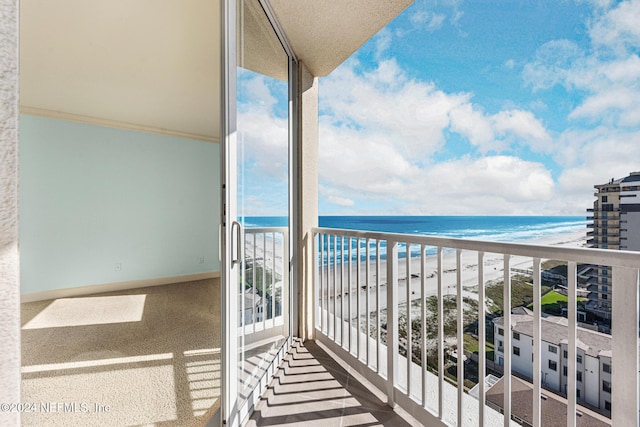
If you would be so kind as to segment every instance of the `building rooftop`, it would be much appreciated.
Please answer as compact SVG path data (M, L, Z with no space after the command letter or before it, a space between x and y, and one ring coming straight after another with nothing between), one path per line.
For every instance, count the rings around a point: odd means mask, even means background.
M640 172L631 172L630 175L622 179L622 182L639 182L640 180Z
M577 330L577 347L583 349L586 354L595 357L601 355L610 357L611 351L611 337L606 334L578 327ZM555 316L549 316L541 319L541 325L542 339L547 342L559 346L568 342L568 322L566 318ZM528 309L526 314L511 314L512 326L512 331L532 337L533 337L533 315ZM500 326L504 326L504 317L493 319L494 324Z
M511 377L511 405L512 415L521 419L531 425L533 424L533 390L532 385L516 377ZM547 394L541 394L541 425L548 427L555 426L562 427L567 425L567 405L566 400L551 393ZM582 407L577 411L576 422L576 426L587 427L606 427L611 425L610 420L603 416L587 409ZM500 408L503 408L504 396L504 376L486 392L486 401Z

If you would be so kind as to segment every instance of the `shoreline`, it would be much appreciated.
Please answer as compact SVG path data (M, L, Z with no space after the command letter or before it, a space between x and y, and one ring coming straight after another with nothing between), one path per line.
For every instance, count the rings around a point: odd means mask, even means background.
M360 281L357 282L357 262L351 262L351 280L349 280L349 267L345 264L343 280L340 282L341 267L334 275L333 266L323 268L324 285L321 292L329 301L329 307L333 306L334 280L337 274L336 293L346 308L351 297L352 316L358 313L353 301L357 299L356 290L360 289L361 307L361 314L366 314L366 290L369 289L369 311L376 310L377 282L375 260L371 260L368 276L366 269L366 261L360 261ZM478 275L478 256L476 251L462 251L460 257L460 280L464 297L469 297L477 300L478 296L477 289L479 284ZM532 245L555 246L575 248L586 247L586 231L578 231L571 233L567 233L514 243ZM442 256L442 295L457 295L457 269L456 252L445 252ZM484 284L504 278L503 254L485 253L483 262L484 268ZM437 275L437 255L426 255L425 260L425 297L438 294ZM412 301L420 298L422 282L421 273L421 258L414 256L409 263L411 276L408 298ZM398 259L398 303L407 302L407 266L406 258ZM381 273L379 282L380 292L380 309L386 308L386 259L381 259L378 267ZM532 269L532 258L513 256L510 262L510 269ZM328 269L329 275L328 287L326 274Z
M322 295L332 302L328 305L333 306L334 284L335 280L335 292L346 306L349 298L356 299L359 288L361 300L366 300L365 290L369 289L369 308L375 307L377 280L375 259L369 261L369 269L367 273L367 261L353 262L340 265L335 272L333 265L322 267L323 286ZM478 277L478 255L476 251L462 250L460 257L460 283L463 289L463 296L477 299ZM547 236L529 240L503 243L508 243L576 248L586 247L586 230ZM283 249L280 242L269 241L265 250L258 245L254 248L251 240L246 239L245 255L253 255L269 268L274 267L278 275L282 272ZM457 295L457 270L456 253L452 251L445 251L442 256L442 290L444 295ZM504 275L503 254L488 253L484 254L484 284L501 279ZM438 295L437 279L437 256L433 254L425 255L425 296ZM421 260L419 255L410 257L409 267L411 275L409 294L409 300L419 299L421 292ZM397 274L398 282L398 298L400 304L407 301L407 265L406 258L400 258L398 262ZM379 280L381 309L386 307L386 277L386 259L380 259L378 268L381 272ZM532 268L532 259L527 257L511 256L510 268L527 270ZM362 306L366 306L366 301L362 301Z

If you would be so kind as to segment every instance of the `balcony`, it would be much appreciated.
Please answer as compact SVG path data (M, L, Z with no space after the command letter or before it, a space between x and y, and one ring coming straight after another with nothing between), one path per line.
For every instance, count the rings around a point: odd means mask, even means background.
M486 313L488 280L498 277L506 284L512 284L514 266L527 262L533 272L531 279L533 295L541 295L542 260L549 259L566 262L568 266L569 309L567 335L564 339L568 346L568 360L577 360L577 264L607 265L613 272L613 279L622 286L612 287L615 314L624 312L626 316L613 316L611 343L613 374L611 425L636 425L638 421L638 376L625 374L638 371L638 284L640 253L501 243L408 235L316 228L314 232L313 268L315 272L313 308L316 341L385 395L387 404L392 407L398 406L425 425L466 425L471 419L474 425L502 424L504 419L523 419L517 410L511 382L502 382L501 405L485 405L489 390L482 379L490 367L513 375L516 359L509 351L500 354L500 362L488 359L485 351L463 352L469 324L475 324L479 350L487 347L486 333L491 327L486 317L477 313ZM543 379L540 375L547 362L541 358L546 349L541 338L541 306L534 302L532 388L532 425L544 425L541 396ZM568 408L567 425L576 425L576 419L590 410L577 404L576 392L570 392L565 401ZM503 286L502 313L511 313L512 286ZM497 350L510 349L516 342L510 333L505 333ZM511 316L503 317L504 330L511 330L515 324ZM569 375L568 390L576 390L576 375ZM576 370L576 362L569 362L568 370ZM467 391L475 383L474 397ZM475 269L469 269L469 260L474 261ZM474 366L479 375L472 375Z

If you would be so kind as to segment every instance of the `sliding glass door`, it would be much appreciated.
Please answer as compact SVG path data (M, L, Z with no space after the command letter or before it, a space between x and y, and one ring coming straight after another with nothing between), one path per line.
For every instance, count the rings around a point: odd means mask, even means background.
M224 309L223 318L225 339L223 392L224 398L223 415L229 425L236 425L250 412L268 378L269 369L290 336L289 223L289 143L290 139L289 58L269 18L267 2L256 0L226 0L226 17L227 21L224 91L223 191L223 248L222 277Z

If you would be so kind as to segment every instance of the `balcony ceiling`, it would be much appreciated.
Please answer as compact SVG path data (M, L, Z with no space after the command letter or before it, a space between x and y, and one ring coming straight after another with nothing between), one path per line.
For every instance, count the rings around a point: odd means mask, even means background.
M315 76L325 76L335 69L368 40L413 2L413 0L321 0L271 0L270 2L297 56Z
M21 112L108 125L175 134L198 139L217 141L220 133L219 83L220 33L219 29L220 13L219 1L203 0L162 1L152 0L112 0L107 2L94 0L27 0L21 2L20 25L20 96ZM413 1L411 0L322 0L270 0L296 54L315 76L327 75Z

